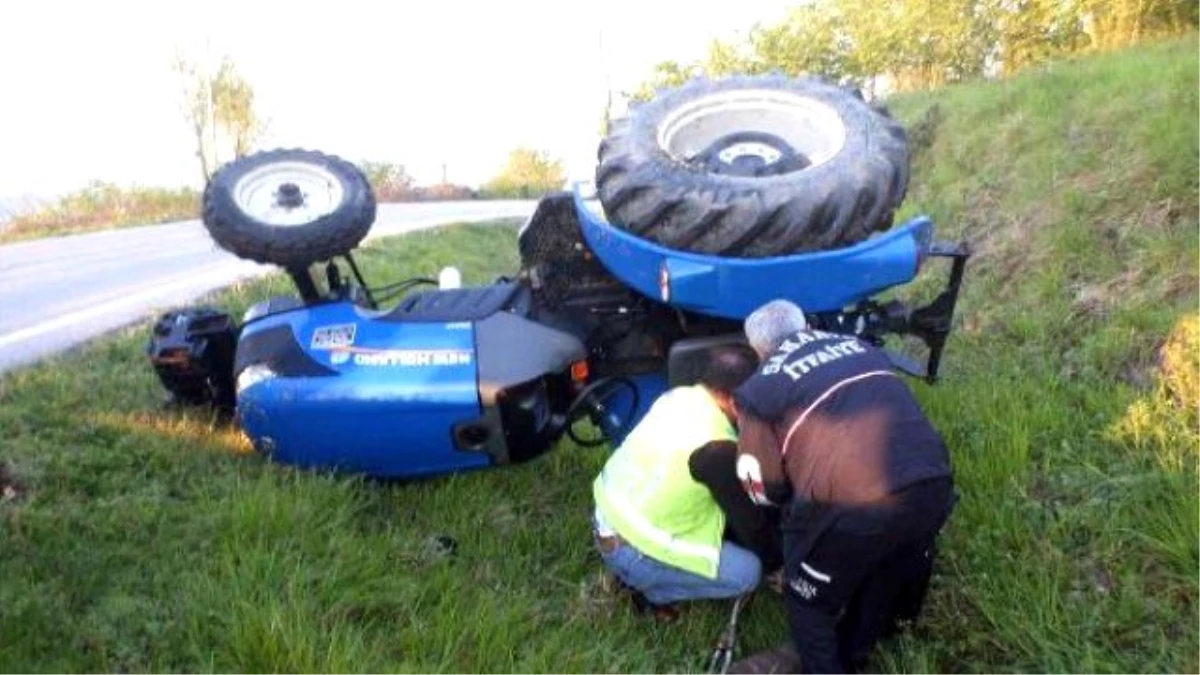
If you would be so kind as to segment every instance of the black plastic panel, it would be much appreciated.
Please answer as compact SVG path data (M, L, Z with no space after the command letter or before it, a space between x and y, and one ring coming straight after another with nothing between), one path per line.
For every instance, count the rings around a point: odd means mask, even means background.
M499 405L508 453L508 460L515 463L529 460L542 454L549 449L557 438L553 421L552 403L546 379L540 379L504 390L499 397Z
M212 308L197 308L163 314L156 323L147 346L147 354L162 384L178 402L196 405L211 403L219 408L232 409L235 404L235 393L232 368L236 337L238 329L229 316Z
M439 322L480 321L504 309L521 288L514 282L505 282L488 286L426 291L409 295L386 315L382 316L378 320L392 322Z

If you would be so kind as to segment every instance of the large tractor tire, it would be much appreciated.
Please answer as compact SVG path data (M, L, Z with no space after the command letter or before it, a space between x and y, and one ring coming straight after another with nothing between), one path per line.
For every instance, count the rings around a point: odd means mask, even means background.
M342 159L317 152L297 149L264 151L241 158L224 166L212 176L203 194L203 221L215 243L239 257L290 268L301 268L350 252L367 234L376 216L376 203L366 178L356 166Z
M905 130L883 110L870 107L858 93L814 78L792 79L774 75L735 77L719 81L698 79L659 94L656 98L632 110L630 116L614 123L600 147L596 181L599 198L610 223L673 249L732 257L767 257L847 246L890 227L907 190L909 156Z

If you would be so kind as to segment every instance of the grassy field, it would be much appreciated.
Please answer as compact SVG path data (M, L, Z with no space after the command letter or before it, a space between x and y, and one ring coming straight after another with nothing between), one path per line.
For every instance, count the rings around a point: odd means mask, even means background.
M1198 421L1197 48L1192 39L1050 66L999 84L961 86L892 103L896 114L923 133L905 214L930 213L943 237L965 237L975 248L939 386L913 385L952 449L963 499L947 531L929 606L916 631L881 647L872 666L883 671L1047 672L1198 672ZM161 392L142 352L148 323L63 358L0 378L0 452L30 489L25 497L0 503L0 671L654 672L702 670L727 608L715 603L693 605L676 625L647 624L600 586L600 564L588 541L589 484L605 453L562 445L532 464L405 485L385 485L295 471L263 461L238 436L201 413L164 413ZM442 264L461 264L470 283L516 270L514 227L455 226L378 243L359 258L376 281L435 272ZM748 608L742 635L747 652L779 643L786 629L778 599L767 593ZM217 304L235 311L287 284L278 278L219 295ZM457 555L446 555L431 543L441 534L458 540Z

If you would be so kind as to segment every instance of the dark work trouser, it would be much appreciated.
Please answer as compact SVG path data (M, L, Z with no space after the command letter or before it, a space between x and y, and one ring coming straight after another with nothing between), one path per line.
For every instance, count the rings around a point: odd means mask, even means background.
M922 482L896 492L894 504L886 507L836 507L836 516L824 520L818 532L811 529L784 530L786 588L785 597L792 637L805 672L855 672L863 667L874 644L894 628L897 621L916 619L929 584L936 540L953 504L953 487L949 477Z

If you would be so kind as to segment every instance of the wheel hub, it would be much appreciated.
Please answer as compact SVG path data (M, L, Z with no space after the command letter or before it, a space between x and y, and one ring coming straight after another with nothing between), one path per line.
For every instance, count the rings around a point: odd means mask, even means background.
M297 185L289 182L280 186L276 196L276 204L281 207L290 209L300 207L304 202L304 195Z
M808 158L797 152L783 139L773 134L751 132L732 134L719 138L688 163L713 174L741 176L759 176L778 175L801 169L811 164Z
M757 159L759 165L767 165L775 163L781 158L783 153L776 148L761 142L742 142L729 145L718 152L718 159L725 164L733 164L742 159L747 158Z

